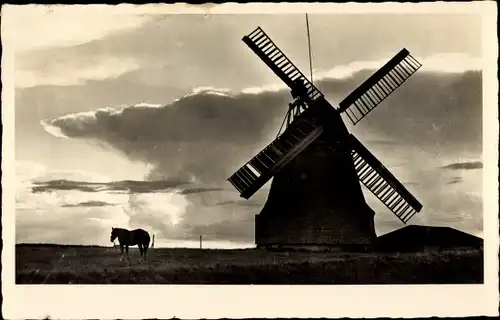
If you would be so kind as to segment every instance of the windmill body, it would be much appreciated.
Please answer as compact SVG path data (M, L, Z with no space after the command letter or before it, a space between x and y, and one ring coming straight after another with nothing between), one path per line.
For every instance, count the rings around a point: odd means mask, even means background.
M328 123L319 137L277 173L273 178L268 198L261 212L255 216L255 238L257 246L262 247L311 247L322 248L329 247L362 249L373 244L376 237L374 226L374 213L365 201L351 156L344 152L334 152L339 148L338 139L339 135L347 136L348 132L339 116L325 99L321 99L302 114L313 123Z
M366 204L361 187L361 182L404 223L421 210L422 206L406 189L359 140L349 133L340 115L344 112L355 125L420 68L420 64L404 48L395 56L334 108L323 95L295 66L260 27L242 39L281 80L290 87L293 99L286 117L288 126L276 139L239 169L228 179L246 200L273 177L268 198L260 214L256 215L255 234L257 247L287 247L292 246L307 247L366 248L373 244L376 238L374 227L374 211Z

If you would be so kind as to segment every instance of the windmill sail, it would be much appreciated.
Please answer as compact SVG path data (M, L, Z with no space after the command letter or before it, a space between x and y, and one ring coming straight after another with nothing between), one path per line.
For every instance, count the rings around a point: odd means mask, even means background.
M406 49L402 49L399 53L395 55L392 59L376 72L341 102L339 104L339 112L345 112L354 125L357 123L400 86L414 73L422 66L415 58L414 59Z
M260 27L259 27L242 39L263 61L275 74L291 88L294 88L294 82L298 80L302 81L306 89L301 97L303 101L310 105L311 104L323 96L323 95L299 70L285 55L274 43Z
M375 157L351 134L349 140L352 155L356 171L361 182L404 223L409 220L422 209L422 205L418 201Z
M280 136L239 169L228 179L235 188L240 192L240 196L246 199L250 198L255 192L271 179L272 176L289 162L317 138L323 131L323 127L314 125L310 122L303 118L297 118Z

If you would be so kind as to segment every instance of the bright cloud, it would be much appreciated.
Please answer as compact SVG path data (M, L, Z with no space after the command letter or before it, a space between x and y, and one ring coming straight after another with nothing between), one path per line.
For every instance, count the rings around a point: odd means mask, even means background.
M159 223L161 225L169 222L165 220L169 220L170 224L175 227L183 218L188 204L186 197L180 194L175 192L171 193L149 194L133 194L129 196L128 209L126 209L127 215L128 213L132 220L136 219L143 220L153 220L155 225Z
M114 6L83 6L43 5L26 5L22 6L10 6L1 9L7 18L9 28L5 32L15 34L14 43L16 52L58 47L63 47L81 44L92 40L101 38L113 32L139 27L148 20L147 16L113 10Z
M44 85L79 85L89 80L100 80L117 77L125 73L136 70L140 67L135 60L130 58L110 56L103 52L92 57L88 55L65 55L56 50L49 54L39 54L40 50L68 47L74 46L105 37L115 32L137 28L150 19L148 16L112 10L113 6L106 7L92 6L26 5L24 6L7 6L2 13L3 22L2 29L2 34L10 48L14 49L16 62L15 79L15 87L20 88L26 88Z
M100 57L93 63L84 63L82 66L77 63L71 63L51 64L51 67L46 69L23 69L21 66L15 70L15 88L26 88L44 85L58 85L62 86L79 85L83 84L89 80L102 80L110 78L115 78L123 74L139 69L139 65L134 60L130 59L106 57Z
M457 73L462 73L471 70L481 71L481 59L467 54L449 53L442 53L428 57L414 57L423 65L418 72L424 72ZM315 76L318 80L327 79L343 79L363 70L377 70L389 60L385 59L384 60L374 61L356 61L344 66L337 66L327 71L317 70L314 71Z
M481 59L467 54L447 53L443 53L422 58L415 57L422 65L418 72L460 73L473 70L477 71L481 70ZM328 70L322 70L314 69L313 72L315 84L319 81L327 81L330 79L337 79L342 80L353 76L360 72L368 70L377 70L389 60L387 59L375 61L356 61L346 65L336 66ZM251 87L245 89L241 92L251 94L259 94L265 92L277 92L281 90L288 90L288 87L281 81L273 84L269 84L259 87Z
M17 242L50 242L74 244L94 244L105 245L109 243L109 228L114 227L121 227L129 229L143 228L156 235L157 247L162 245L179 246L195 243L199 234L206 234L207 247L234 247L239 245L231 244L231 240L218 240L217 235L228 227L223 213L215 207L207 210L200 209L200 194L216 190L224 193L224 189L206 188L191 185L187 182L165 181L112 181L91 173L79 172L65 172L51 171L39 164L27 161L18 161L17 180L21 182L16 191L16 234ZM237 227L236 234L241 233ZM244 229L248 226L243 224Z

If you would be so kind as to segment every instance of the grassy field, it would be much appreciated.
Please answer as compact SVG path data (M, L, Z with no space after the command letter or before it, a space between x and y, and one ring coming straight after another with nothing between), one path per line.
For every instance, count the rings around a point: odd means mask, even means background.
M461 250L423 253L365 254L289 252L275 252L253 249L231 250L170 249L166 248L150 249L147 262L140 262L138 249L130 249L130 266L125 260L120 261L119 248L103 247L32 245L16 245L16 284L215 284L396 284L483 283L483 253L478 250Z

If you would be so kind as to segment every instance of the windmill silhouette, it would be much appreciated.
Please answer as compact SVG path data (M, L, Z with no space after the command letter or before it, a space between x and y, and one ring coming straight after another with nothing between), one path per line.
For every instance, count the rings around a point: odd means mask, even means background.
M358 139L349 133L341 117L342 112L355 125L408 79L422 65L404 48L335 107L330 104L323 95L298 69L274 43L259 26L241 40L289 87L293 98L284 121L286 128L277 138L235 172L228 180L240 193L241 197L248 199L274 176L268 198L260 214L256 215L255 240L258 247L332 247L344 250L365 250L375 243L376 237L374 226L374 212L365 201L359 181L405 224L414 215L422 209L422 205Z

